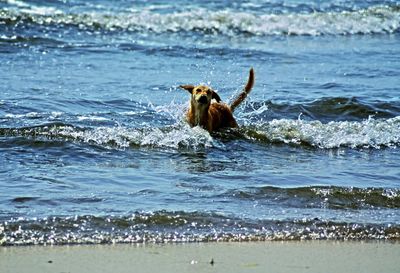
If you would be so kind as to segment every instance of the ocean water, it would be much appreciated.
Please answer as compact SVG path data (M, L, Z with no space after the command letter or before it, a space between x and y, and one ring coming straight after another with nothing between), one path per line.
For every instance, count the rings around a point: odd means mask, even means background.
M400 1L307 1L303 0L265 1L165 1L1 0L0 5L0 245L162 242L329 239L334 240L400 240ZM201 128L190 128L183 119L189 96L178 85L206 83L217 90L224 101L229 102L245 84L250 66L255 68L256 82L250 97L234 112L240 127L210 134Z

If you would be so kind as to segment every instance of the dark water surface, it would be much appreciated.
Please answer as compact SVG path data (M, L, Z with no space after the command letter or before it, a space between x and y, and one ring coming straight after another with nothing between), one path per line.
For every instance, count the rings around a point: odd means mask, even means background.
M54 243L59 244L124 242L326 239L400 239L400 1L382 1L207 1L27 1L0 1L0 244L9 245ZM250 66L256 70L256 84L249 98L234 113L241 127L210 134L200 128L190 128L183 119L189 95L176 87L182 84L210 84L227 103L244 86Z

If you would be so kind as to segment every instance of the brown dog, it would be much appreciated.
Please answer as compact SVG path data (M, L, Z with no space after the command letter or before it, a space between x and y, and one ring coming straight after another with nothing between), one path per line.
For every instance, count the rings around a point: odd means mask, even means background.
M189 85L181 85L180 87L186 90L191 94L190 107L187 113L187 121L192 127L196 126L200 126L210 132L226 127L234 128L238 126L237 123L232 114L235 109L247 96L251 90L254 84L254 71L252 67L250 70L248 81L242 92L234 100L230 106L221 102L221 99L217 93L208 86L201 85L197 86ZM217 102L212 101L213 99Z

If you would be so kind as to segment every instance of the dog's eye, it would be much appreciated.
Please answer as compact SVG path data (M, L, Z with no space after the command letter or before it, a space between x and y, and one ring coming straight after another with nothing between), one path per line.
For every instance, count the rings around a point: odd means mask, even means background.
M209 89L205 92L207 92L207 94L211 94L211 90Z
M196 93L200 93L202 90L201 89L197 89L196 92Z

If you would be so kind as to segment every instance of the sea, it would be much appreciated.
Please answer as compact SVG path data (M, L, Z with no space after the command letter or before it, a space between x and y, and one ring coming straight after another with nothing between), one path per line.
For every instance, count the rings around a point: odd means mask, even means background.
M248 0L244 1L178 0L133 1L35 0L0 0L0 245L71 245L80 244L319 240L400 241L400 1L384 0ZM224 102L229 103L243 89L251 66L255 71L255 85L249 96L234 112L239 127L210 133L199 127L191 128L184 119L191 95L178 87L183 84L207 84L217 91Z

